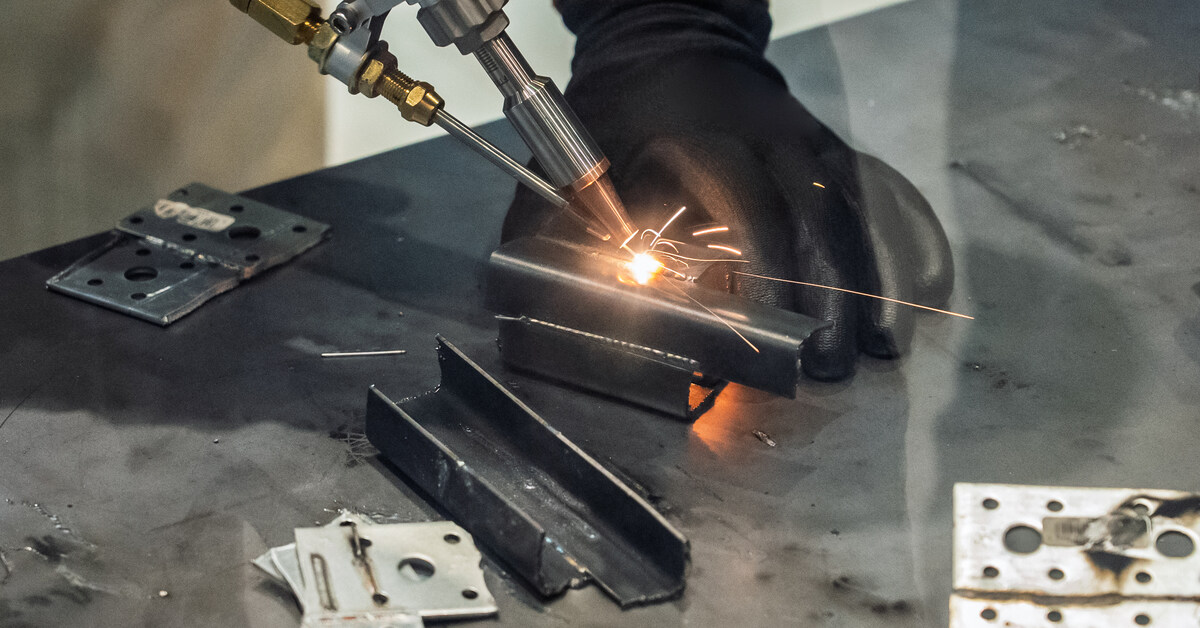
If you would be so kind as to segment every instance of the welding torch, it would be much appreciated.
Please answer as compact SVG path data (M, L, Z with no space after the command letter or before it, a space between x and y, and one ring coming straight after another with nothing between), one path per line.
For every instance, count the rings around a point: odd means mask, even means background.
M328 20L321 18L321 8L309 0L230 0L231 4L292 45L304 44L320 70L347 85L351 94L360 93L370 98L380 95L397 106L403 118L426 126L435 124L559 208L565 209L596 237L623 245L637 233L608 175L609 163L551 80L536 74L505 31L510 22L502 9L508 0L344 0L331 13ZM399 70L397 60L379 36L390 9L404 3L421 5L416 16L436 46L455 45L463 55L473 54L504 97L503 111L546 174L547 182L445 111L445 103L429 83L416 81Z

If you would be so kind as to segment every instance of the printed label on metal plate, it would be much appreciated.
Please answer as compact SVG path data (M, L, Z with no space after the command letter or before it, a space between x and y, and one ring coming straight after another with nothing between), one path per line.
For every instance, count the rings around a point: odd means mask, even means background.
M218 232L225 229L235 222L235 217L202 208L193 207L185 203L160 198L154 205L154 213L161 218L168 219L174 218L179 224L198 229L213 232Z

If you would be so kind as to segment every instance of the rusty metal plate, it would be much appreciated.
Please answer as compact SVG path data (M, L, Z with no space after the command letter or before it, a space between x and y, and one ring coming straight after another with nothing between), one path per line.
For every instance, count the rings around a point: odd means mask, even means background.
M1178 617L1194 618L1200 615L1200 555L1195 551L1200 534L1200 494L1164 490L1045 487L981 484L957 484L954 497L954 597L951 602L952 626L1029 625L1111 626L1130 625L1200 625L1196 623L1174 623Z

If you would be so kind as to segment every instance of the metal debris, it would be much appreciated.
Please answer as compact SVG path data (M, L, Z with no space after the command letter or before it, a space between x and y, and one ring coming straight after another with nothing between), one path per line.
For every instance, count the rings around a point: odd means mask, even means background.
M1058 131L1053 138L1060 143L1066 145L1070 148L1076 148L1085 141L1097 139L1101 135L1098 131L1085 125L1074 125L1076 126Z
M765 432L756 428L752 433L759 440L765 444L770 447L776 447L777 445L776 441L769 435Z
M1200 91L1188 89L1137 87L1126 81L1123 85L1126 92L1132 93L1148 101L1155 103L1189 119L1200 117Z
M374 356L404 355L408 352L405 350L381 350L377 351L338 352L329 352L321 353L321 358L367 357Z
M484 582L480 556L469 533L451 522L432 522L377 524L367 517L344 511L324 527L295 529L296 543L271 549L251 562L294 593L304 613L303 627L420 628L425 618L451 619L488 616L497 613L495 602Z
M4 574L3 578L0 578L0 585L5 584L12 575L12 567L3 548L0 548L0 565L4 570Z
M1200 571L1200 555L1195 551L1200 532L1200 495L1174 491L973 484L957 484L954 499L954 593L951 599L951 627L1055 625L1098 628L1124 625L1193 626L1200 615L1200 585L1194 575Z

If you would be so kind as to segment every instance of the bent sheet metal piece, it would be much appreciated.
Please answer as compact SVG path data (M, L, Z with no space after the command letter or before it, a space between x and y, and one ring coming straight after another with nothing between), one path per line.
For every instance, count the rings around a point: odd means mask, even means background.
M1051 487L960 483L954 488L954 593L950 600L951 628L995 626L1070 626L1074 628L1107 628L1115 626L1200 626L1200 553L1196 552L1200 531L1200 494L1160 490Z
M425 619L473 618L494 615L498 608L485 583L481 565L482 558L470 534L450 521L379 524L359 514L344 511L323 527L295 529L295 543L273 548L251 562L294 593L304 614L303 626L374 628L421 628Z
M241 196L229 194L195 182L122 219L117 227L122 233L46 282L48 288L166 327L219 294L235 288L242 281L289 260L320 243L328 234L329 226Z
M543 595L552 595L591 579L622 606L668 599L683 590L688 541L645 501L500 385L446 340L438 336L441 382L436 391L396 404L373 386L368 393L366 436L380 452Z
M512 240L493 253L489 262L486 306L500 318L501 354L508 365L673 414L694 418L695 408L687 407L688 387L696 375L734 382L793 398L799 374L799 349L805 338L828 323L687 282L661 278L645 286L620 281L626 260L598 250L541 237Z

